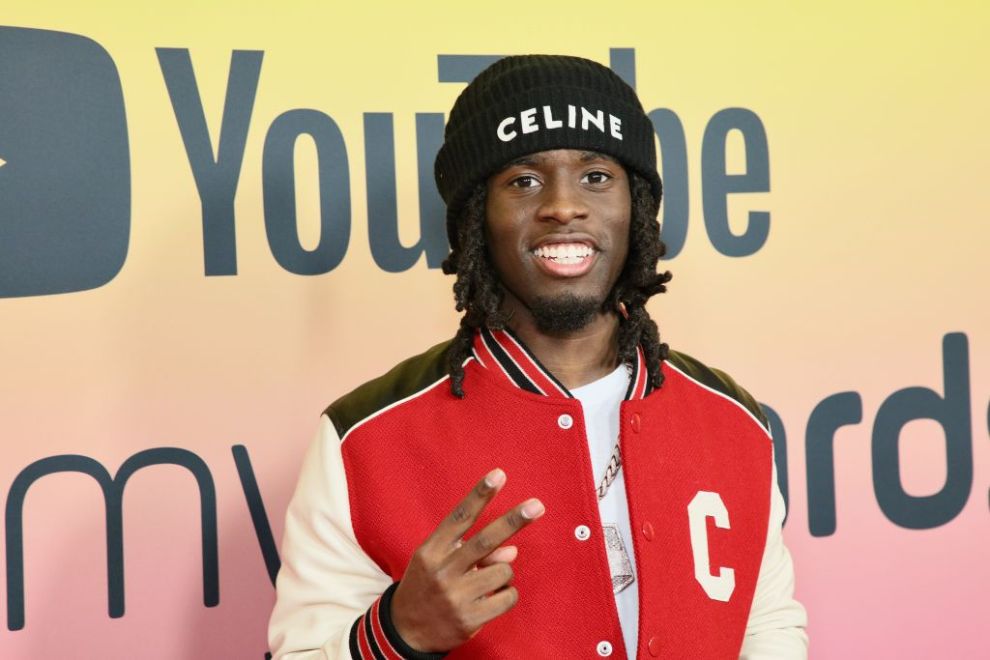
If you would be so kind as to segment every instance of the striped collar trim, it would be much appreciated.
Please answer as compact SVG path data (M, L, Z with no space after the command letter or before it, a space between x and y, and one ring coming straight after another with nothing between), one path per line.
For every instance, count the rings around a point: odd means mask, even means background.
M483 328L475 333L473 345L473 356L484 367L498 374L511 384L521 389L535 394L558 398L574 398L567 388L555 378L549 370L545 368L519 338L510 330L493 330ZM648 382L645 358L641 347L637 347L636 360L631 366L630 384L624 400L635 400L644 398L651 390Z

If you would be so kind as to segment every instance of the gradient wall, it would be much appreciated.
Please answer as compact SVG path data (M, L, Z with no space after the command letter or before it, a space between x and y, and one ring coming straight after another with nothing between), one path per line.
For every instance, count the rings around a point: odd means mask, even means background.
M640 4L567 2L466 8L460 3L294 3L7 3L0 12L0 480L5 498L0 657L262 658L284 512L302 455L325 404L401 359L450 336L456 324L449 279L440 274L442 211L430 181L442 118L483 55L555 51L598 59L634 82L658 129L667 195L664 216L674 281L650 308L669 344L730 372L771 409L790 502L785 535L796 561L798 595L809 609L812 658L986 658L989 533L990 316L986 297L990 158L987 10L976 3L837 3L800 9L792 3Z

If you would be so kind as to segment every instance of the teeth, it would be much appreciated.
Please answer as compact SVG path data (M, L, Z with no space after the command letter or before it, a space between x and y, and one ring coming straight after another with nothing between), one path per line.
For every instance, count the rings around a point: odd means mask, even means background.
M565 264L576 264L589 257L593 254L593 249L586 245L578 243L569 243L567 244L553 244L537 248L533 253L538 257L546 259L550 259L558 263Z

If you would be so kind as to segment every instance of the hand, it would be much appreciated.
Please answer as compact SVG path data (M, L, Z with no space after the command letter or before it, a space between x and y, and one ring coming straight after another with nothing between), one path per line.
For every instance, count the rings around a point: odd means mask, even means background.
M413 554L391 602L392 621L403 640L415 649L426 652L446 652L467 641L486 623L511 609L519 599L516 589L508 584L514 575L510 564L518 554L516 546L501 546L504 542L544 513L544 505L537 499L528 500L510 510L466 541L461 539L477 520L480 514L506 482L506 474L497 468L483 478Z

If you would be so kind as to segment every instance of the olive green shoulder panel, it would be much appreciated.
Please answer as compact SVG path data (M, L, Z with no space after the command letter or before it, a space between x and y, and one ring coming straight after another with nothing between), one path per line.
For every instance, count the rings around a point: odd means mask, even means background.
M747 391L741 387L727 374L720 370L708 367L693 357L676 351L670 351L667 360L670 364L693 380L736 401L749 411L765 428L769 429L768 421L758 402Z
M423 353L405 360L394 367L383 375L364 384L330 404L324 413L328 416L334 425L341 439L358 423L394 404L411 396L435 383L447 375L447 355L452 339L431 348Z

